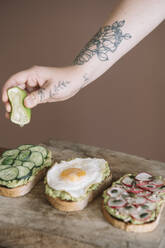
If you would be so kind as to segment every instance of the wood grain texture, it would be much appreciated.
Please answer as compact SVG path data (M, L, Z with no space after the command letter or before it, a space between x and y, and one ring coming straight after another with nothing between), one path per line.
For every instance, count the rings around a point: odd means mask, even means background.
M25 196L18 198L12 198L0 197L0 214L1 218L0 233L0 247L17 248L37 248L48 247L58 248L83 247L92 248L96 247L117 248L156 248L154 247L160 248L165 247L165 224L165 211L163 211L159 226L152 232L139 234L140 233L128 233L122 230L116 228L111 225L105 220L101 211L101 197L96 198L88 207L81 211L68 213L59 211L53 208L48 202L44 194L44 185L42 181L34 187L31 192ZM112 170L113 180L114 181L125 174L130 173L144 171L149 172L155 175L165 175L165 163L148 160L134 156L101 148L67 142L57 141L52 140L46 143L53 152L53 156L56 161L78 157L94 157L103 158L109 162Z

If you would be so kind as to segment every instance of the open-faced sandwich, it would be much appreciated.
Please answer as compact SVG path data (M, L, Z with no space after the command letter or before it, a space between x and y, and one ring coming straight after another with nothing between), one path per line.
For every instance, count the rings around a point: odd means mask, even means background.
M29 192L40 179L45 175L47 167L51 166L51 152L46 149L46 148L42 146L26 145L22 145L15 149L8 150L3 153L0 158L0 195L10 197L16 197L24 195Z
M60 210L65 211L75 211L84 209L90 201L99 194L106 188L111 184L112 175L108 163L104 159L94 158L77 158L70 161L62 161L59 163L55 163L48 171L45 180L45 191L47 198L54 207Z
M103 213L106 218L112 225L116 227L127 231L138 232L148 232L153 230L157 226L165 201L165 183L164 179L160 176L153 176L147 173L143 172L136 175L129 174L124 176L117 181L113 183L111 187L105 190L103 194Z

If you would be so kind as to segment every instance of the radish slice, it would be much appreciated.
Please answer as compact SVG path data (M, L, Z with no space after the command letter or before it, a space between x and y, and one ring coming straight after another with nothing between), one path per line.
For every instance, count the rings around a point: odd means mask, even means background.
M127 186L130 187L131 187L134 180L134 179L128 176L127 176L123 178L122 183Z
M124 199L126 200L128 205L132 205L133 201L133 198L130 196Z
M157 186L152 184L146 184L144 185L139 185L139 187L143 189L148 191L153 192L157 190Z
M124 199L128 197L129 197L129 193L125 190L124 190L121 195L121 197L125 198Z
M124 206L125 206L126 202L124 199L120 198L116 199L110 199L108 202L108 206L112 208L120 208Z
M164 185L164 184L163 180L159 179L155 179L151 181L150 184L152 184L156 186L156 187L160 187Z
M151 192L149 191L143 191L139 193L138 192L137 196L142 197L146 197L151 195Z
M142 197L130 197L126 199L129 204L133 205L138 207L138 206L142 205L147 201L146 198Z
M150 218L152 214L152 212L148 210L140 210L139 208L140 212L139 210L138 212L138 208L136 213L131 213L131 216L136 220L144 222L150 219Z
M125 193L125 190L123 188L117 187L111 187L113 188L109 188L107 191L107 194L110 195L110 196L115 198L120 196L121 194Z
M143 210L146 209L144 210L148 210L152 211L156 209L157 205L155 202L147 201L146 200L145 204L138 207L139 209Z
M145 198L152 202L159 202L161 200L160 196L156 194L153 194Z
M149 183L148 181L137 181L136 184L136 186L141 187L139 186L143 186Z
M139 188L135 186L136 187L128 188L127 187L127 192L131 193L138 194L144 191L142 190L144 189Z
M119 209L119 213L126 216L130 216L131 213L136 212L136 207L132 205L126 204L124 207L120 208Z
M136 180L141 181L148 181L152 180L152 175L151 175L147 173L144 172L137 174L135 178Z
M145 204L146 200L145 198L141 197L135 197L137 198L132 198L133 200L132 204L138 207L139 206Z

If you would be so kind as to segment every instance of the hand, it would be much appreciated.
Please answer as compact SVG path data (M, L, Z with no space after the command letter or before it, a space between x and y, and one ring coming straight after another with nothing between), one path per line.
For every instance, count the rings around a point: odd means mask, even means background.
M10 77L3 87L2 92L2 100L5 104L6 110L6 118L9 118L9 112L11 112L11 106L8 99L7 90L12 87L18 86L18 87L27 91L28 95L24 101L25 107L32 108L41 103L52 102L62 101L67 99L73 96L78 92L81 87L81 73L77 67L73 66L60 68L43 67L35 66L31 68L20 72Z

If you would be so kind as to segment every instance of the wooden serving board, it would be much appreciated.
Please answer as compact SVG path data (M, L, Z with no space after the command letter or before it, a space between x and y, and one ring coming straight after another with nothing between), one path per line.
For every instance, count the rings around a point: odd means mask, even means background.
M117 248L165 248L165 211L163 211L159 226L153 232L147 233L129 233L115 228L108 223L104 218L101 211L101 197L98 197L94 202L90 203L88 207L82 211L69 213L61 212L51 207L44 195L44 186L41 181L30 193L23 197L17 198L10 198L0 197L0 248L40 248L44 247L51 248L92 248L96 247ZM115 180L127 173L134 173L144 171L157 175L165 176L165 163L148 160L135 156L113 151L107 149L61 141L51 140L45 143L53 152L54 160L58 161L78 157L96 157L103 158L109 162L112 170L113 180Z

